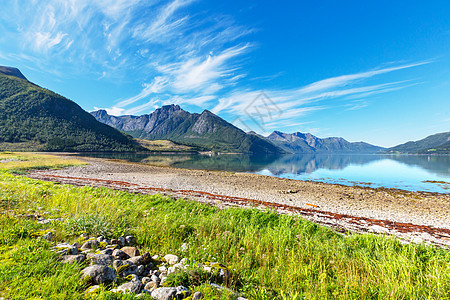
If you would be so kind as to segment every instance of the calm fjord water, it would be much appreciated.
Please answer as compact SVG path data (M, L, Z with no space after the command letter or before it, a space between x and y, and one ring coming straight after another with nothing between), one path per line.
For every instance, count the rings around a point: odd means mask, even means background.
M370 155L320 154L288 155L272 157L258 157L246 155L236 155L226 154L218 155L178 154L156 155L120 153L93 153L84 155L107 158L123 159L132 162L160 165L191 169L219 170L235 172L246 172L292 179L307 180L348 185L395 188L413 191L425 191L445 193L450 193L450 156L398 155Z

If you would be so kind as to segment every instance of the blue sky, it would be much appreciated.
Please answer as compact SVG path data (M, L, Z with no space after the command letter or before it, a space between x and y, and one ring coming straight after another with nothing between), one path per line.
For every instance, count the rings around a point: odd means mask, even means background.
M4 0L0 12L0 65L19 67L28 79L65 96L89 111L102 107L115 115L149 113L162 105L175 103L192 113L208 109L245 130L253 130L265 135L276 130L287 132L310 132L320 137L341 136L351 141L364 141L383 146L391 146L439 132L448 131L450 127L450 1L247 1L200 1L186 0L164 1L113 0L94 1L76 0L20 1Z

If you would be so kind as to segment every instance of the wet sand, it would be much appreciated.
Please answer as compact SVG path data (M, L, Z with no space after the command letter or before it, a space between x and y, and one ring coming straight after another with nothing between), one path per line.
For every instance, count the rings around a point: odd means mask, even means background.
M130 191L146 193L162 193L177 197L183 197L215 205L223 208L229 206L253 206L273 209L287 213L298 214L307 219L344 231L384 233L395 235L405 240L418 243L425 242L450 248L450 195L425 192L411 192L402 190L362 187L352 187L340 185L279 178L254 174L182 169L167 167L161 167L94 158L82 158L90 165L59 170L33 172L29 176L33 178L80 185L103 186Z

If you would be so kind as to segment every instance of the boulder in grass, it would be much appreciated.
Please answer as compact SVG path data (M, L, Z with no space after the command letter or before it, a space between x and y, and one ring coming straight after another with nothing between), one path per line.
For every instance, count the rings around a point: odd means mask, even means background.
M81 245L81 250L88 250L98 248L99 244L99 242L95 239L90 239L83 243L82 247Z
M192 299L193 300L199 300L204 298L203 294L200 292L198 291L194 293Z
M172 287L160 287L162 288L158 288L152 291L151 295L152 297L153 298L157 300L169 300L176 299L177 297L177 289Z
M126 253L123 251L119 249L116 249L112 252L112 256L117 259L124 260L130 258L130 256Z
M129 293L133 293L137 294L138 293L142 290L142 285L140 281L129 281L119 286L115 289L111 290L111 291L116 293L118 292Z
M136 243L136 238L134 236L128 235L130 236L126 236L125 239L127 245L132 246Z
M139 251L136 247L132 247L126 246L128 247L122 247L120 250L124 252L130 257L138 256L140 255Z
M112 255L102 254L96 254L88 253L87 256L87 258L91 260L91 264L102 265L103 265L107 266L112 265L114 260Z
M86 258L87 257L83 254L79 254L75 255L63 255L62 258L62 263L66 264L67 263L71 263L76 262L74 263L79 263L83 262Z
M86 268L81 271L82 279L83 280L89 283L94 284L98 284L107 283L115 281L117 279L115 271L111 268L103 265L94 265Z
M175 264L179 262L179 257L176 255L170 254L168 254L164 256L164 260L171 265Z

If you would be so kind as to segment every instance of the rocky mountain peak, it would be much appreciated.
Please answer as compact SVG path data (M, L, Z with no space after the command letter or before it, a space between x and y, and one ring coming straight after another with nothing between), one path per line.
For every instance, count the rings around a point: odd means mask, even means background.
M13 67L1 66L0 67L0 73L5 75L17 77L18 78L27 80L27 78L23 75L19 69Z

